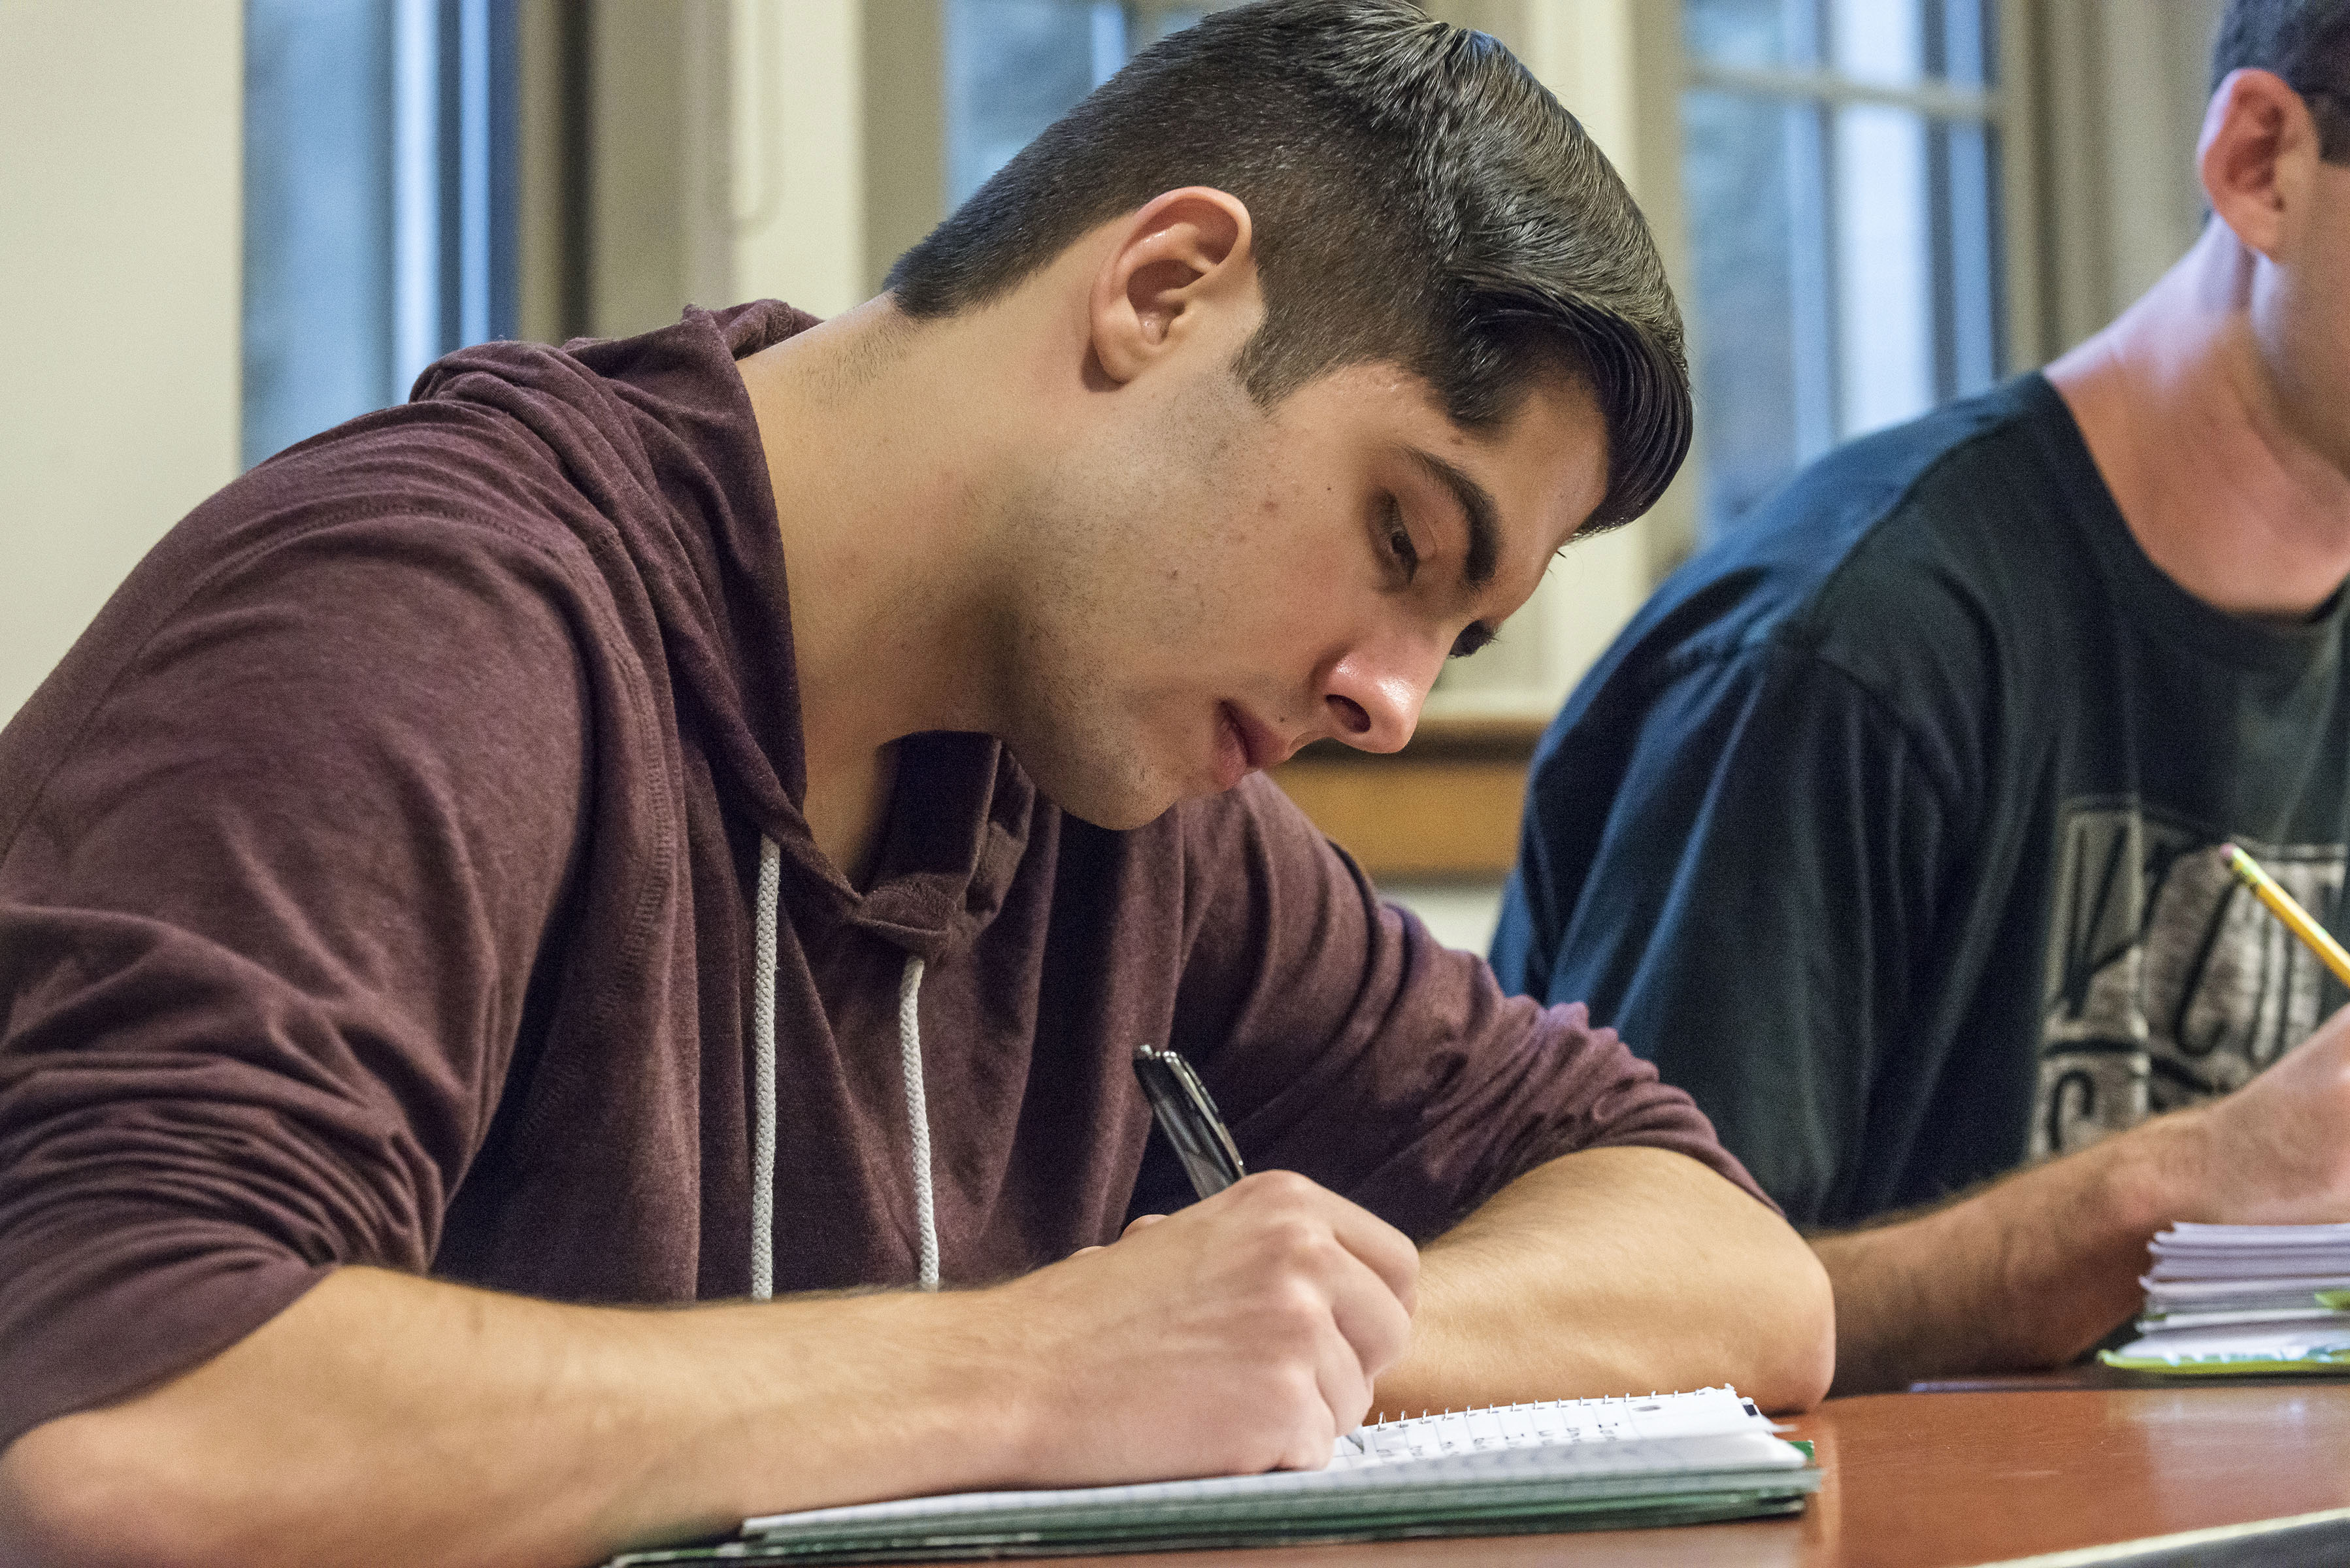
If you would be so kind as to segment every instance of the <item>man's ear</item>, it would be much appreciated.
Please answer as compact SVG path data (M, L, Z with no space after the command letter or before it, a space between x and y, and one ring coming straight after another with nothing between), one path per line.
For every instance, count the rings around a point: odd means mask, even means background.
M2224 78L2211 99L2199 139L2198 159L2199 178L2214 213L2248 247L2275 261L2303 206L2319 151L2319 132L2306 103L2282 78L2265 69L2240 68Z
M1123 384L1205 326L1210 317L1230 310L1254 311L1258 306L1251 216L1240 199L1210 187L1185 187L1159 195L1133 213L1096 275L1089 300L1091 343L1100 368L1111 381Z

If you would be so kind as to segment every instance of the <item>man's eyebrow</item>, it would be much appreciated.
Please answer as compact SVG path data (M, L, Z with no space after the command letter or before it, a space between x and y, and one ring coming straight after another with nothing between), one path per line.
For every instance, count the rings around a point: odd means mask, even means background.
M1464 582L1470 588L1482 588L1492 581L1498 564L1499 531L1494 503L1486 489L1470 474L1449 461L1418 448L1407 448L1409 456L1425 470L1450 489L1461 505L1467 520L1468 541L1463 570Z

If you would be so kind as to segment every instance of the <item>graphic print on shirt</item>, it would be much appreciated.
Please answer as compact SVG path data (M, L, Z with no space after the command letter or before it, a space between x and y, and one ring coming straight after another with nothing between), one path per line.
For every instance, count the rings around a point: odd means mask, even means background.
M2219 855L2224 835L2126 800L2105 798L2067 801L2060 812L2040 1056L2030 1150L2033 1158L2069 1152L2158 1114L2231 1091L2311 1033L2339 997L2325 994L2329 978L2317 959L2227 870ZM2238 839L2305 909L2328 924L2345 885L2345 851L2341 845L2281 846Z

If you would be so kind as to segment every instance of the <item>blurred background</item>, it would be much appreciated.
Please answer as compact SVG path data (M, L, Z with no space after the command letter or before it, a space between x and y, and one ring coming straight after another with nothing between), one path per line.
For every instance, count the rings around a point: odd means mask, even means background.
M1147 0L0 0L0 721L15 711L145 548L191 505L255 462L334 423L400 400L423 364L468 342L629 334L674 320L681 307L775 295L824 315L867 298L891 261L1047 122L1149 43L1216 6ZM1448 671L1413 746L1393 759L1307 753L1281 771L1282 783L1371 873L1459 946L1483 947L1513 849L1525 761L1543 722L1663 574L1827 447L2041 363L2102 325L2183 252L2204 215L2191 165L2219 0L1451 0L1428 8L1499 36L1575 111L1621 171L1657 232L1689 318L1698 391L1699 445L1679 483L1648 519L1569 550L1493 649Z

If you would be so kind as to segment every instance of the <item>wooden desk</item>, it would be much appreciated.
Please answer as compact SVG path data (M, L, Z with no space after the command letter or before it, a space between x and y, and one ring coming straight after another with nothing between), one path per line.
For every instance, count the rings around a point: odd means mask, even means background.
M1950 1568L2350 1507L2350 1386L2304 1382L2251 1387L2212 1386L1883 1396L1832 1402L1800 1424L1830 1473L1789 1563ZM2325 1528L2331 1542L2297 1562L2350 1563L2350 1517ZM2230 1561L2216 1544L2203 1549L2202 1562ZM2167 1560L2131 1552L2115 1562Z
M1815 1444L1825 1483L1801 1519L1656 1530L1092 1560L1104 1564L1249 1568L1959 1568L2332 1510L2340 1517L2266 1539L2131 1550L2062 1559L2063 1568L2166 1568L2243 1563L2314 1567L2350 1563L2350 1382L2307 1381L2248 1386L2211 1386L1886 1395L1833 1401L1794 1425Z

